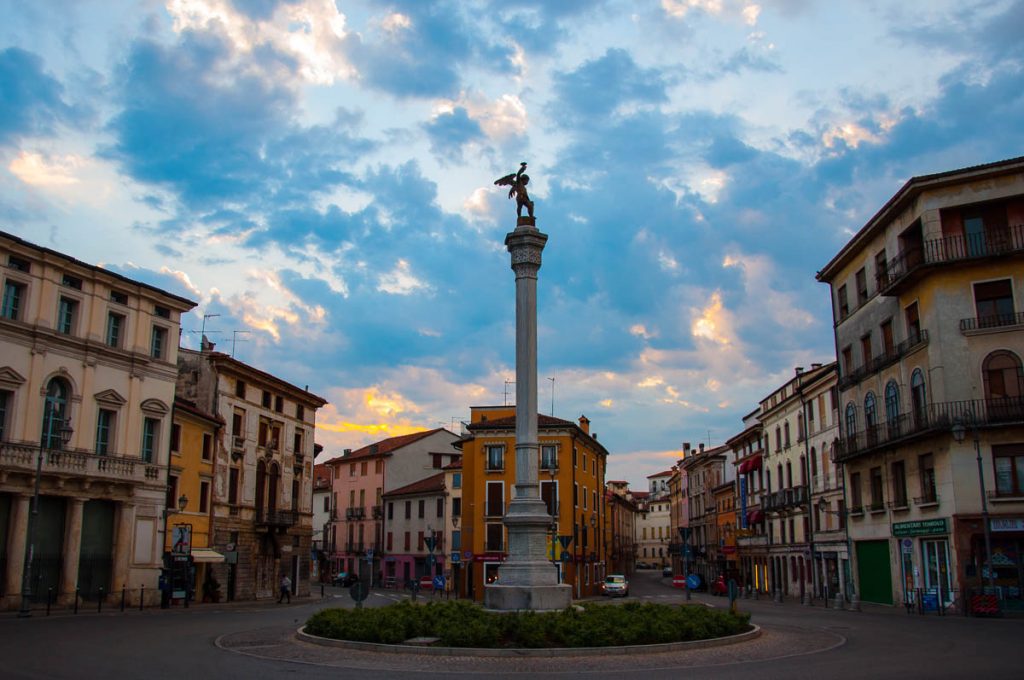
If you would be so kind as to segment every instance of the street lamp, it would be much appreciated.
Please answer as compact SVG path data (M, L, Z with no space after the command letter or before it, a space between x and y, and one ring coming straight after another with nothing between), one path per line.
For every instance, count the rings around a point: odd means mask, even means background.
M177 503L178 505L179 512L184 512L185 508L187 507L188 499L186 495L182 494L178 499Z
M984 535L988 573L989 588L995 593L994 571L992 559L990 525L983 471L983 466L980 448L979 434L973 414L967 413L965 419L971 428L976 455L981 502ZM957 419L952 428L952 434L957 443L963 443L966 435L966 427L961 420ZM981 574L979 574L979 582L982 582ZM984 571L984 564L981 570Z
M458 576L460 563L453 560L452 563L452 576L453 580L452 589L457 599L459 596L459 589ZM453 533L458 530L459 522L459 517L453 513L451 519L453 529ZM454 534L450 545L453 555L457 553L457 550L461 550L461 539L458 545L454 542Z
M53 439L55 425L59 422L58 428L60 448L70 442L73 432L69 420L59 420L58 415L58 403L56 397L47 394L44 403L44 410L46 417L46 436L40 443L34 481L33 505L28 520L22 582L21 605L18 616L23 618L31 616L30 602L31 598L31 571L34 555L34 545L36 520L39 512L39 501L42 463L45 450L50 446Z

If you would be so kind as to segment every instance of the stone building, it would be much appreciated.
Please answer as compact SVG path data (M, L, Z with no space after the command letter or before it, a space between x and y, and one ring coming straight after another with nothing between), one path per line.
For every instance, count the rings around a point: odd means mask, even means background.
M78 586L82 596L91 599L127 588L137 598L145 588L148 603L155 603L164 542L166 491L180 316L196 305L191 301L0 231L0 282L4 288L0 316L0 540L3 601L8 608L19 608L36 466L40 464L38 518L33 533L34 553L29 581L32 600L45 601L51 588L56 601L71 601Z
M215 350L204 338L202 351L179 350L177 395L227 423L216 445L213 478L212 516L213 548L226 556L225 563L215 565L214 572L229 601L276 597L277 586L283 574L290 577L295 594L308 595L311 568L313 464L316 410L328 403L321 397Z
M930 608L951 603L982 586L999 595L1005 606L1020 606L1024 583L1024 380L1024 157L912 178L871 218L817 275L830 286L839 363L838 389L841 436L835 459L845 467L848 526L860 599L889 604L924 596Z

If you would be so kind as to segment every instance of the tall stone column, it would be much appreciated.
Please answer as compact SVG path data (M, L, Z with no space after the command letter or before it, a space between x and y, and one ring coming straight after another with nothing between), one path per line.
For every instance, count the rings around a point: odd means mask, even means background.
M125 587L131 589L134 585L129 583L129 567L131 556L135 516L135 506L126 502L121 502L118 507L118 517L113 549L113 571L111 588L115 590Z
M62 566L59 597L58 601L73 602L74 594L77 585L78 577L83 519L84 498L71 498L68 508L66 528L64 537Z
M557 583L557 569L547 558L547 532L552 520L540 495L538 481L537 370L537 277L541 262L541 254L549 236L538 231L533 217L518 217L517 228L506 236L505 243L511 255L511 266L515 273L516 303L516 475L513 495L503 520L508 532L508 560L499 567L498 583L485 586L485 606L498 610L552 610L566 608L571 603L571 587Z
M7 547L7 564L5 578L5 592L9 601L17 602L20 598L24 568L24 556L26 548L29 516L31 509L31 495L20 494L13 497L11 521Z

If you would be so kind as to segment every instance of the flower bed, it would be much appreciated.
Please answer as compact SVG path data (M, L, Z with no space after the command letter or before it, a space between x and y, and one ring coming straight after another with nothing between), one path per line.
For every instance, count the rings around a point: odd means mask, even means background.
M309 619L304 631L312 635L333 639L390 644L398 644L416 637L440 638L437 644L448 647L506 648L560 648L621 646L704 640L738 634L749 629L749 615L697 606L676 606L631 602L618 606L589 603L557 612L489 612L469 601L436 602L414 604L407 602L380 608L322 610Z

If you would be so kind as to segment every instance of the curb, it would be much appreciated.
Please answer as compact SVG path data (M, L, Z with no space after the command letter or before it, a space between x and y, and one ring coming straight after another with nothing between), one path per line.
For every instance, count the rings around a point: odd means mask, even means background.
M305 626L298 628L295 634L297 640L321 646L355 650L402 654L441 656L511 658L528 658L638 655L704 649L742 643L761 637L761 627L751 623L751 630L727 637L702 640L644 645L600 647L537 649L527 648L505 649L480 648L432 647L397 645L329 639L305 633Z

